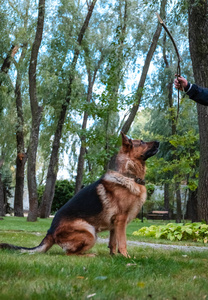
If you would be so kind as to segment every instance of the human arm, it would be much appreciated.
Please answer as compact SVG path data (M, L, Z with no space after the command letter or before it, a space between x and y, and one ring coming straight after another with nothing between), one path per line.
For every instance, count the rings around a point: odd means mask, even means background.
M190 85L190 87L188 91L186 92L190 99L191 99L198 103L203 105L208 106L208 90L207 88L203 88L195 84Z
M189 83L186 79L182 77L177 77L174 82L176 90L177 89L179 89L185 91L189 97L191 99L198 103L203 105L208 106L208 90L207 88L203 88L195 84L193 84Z

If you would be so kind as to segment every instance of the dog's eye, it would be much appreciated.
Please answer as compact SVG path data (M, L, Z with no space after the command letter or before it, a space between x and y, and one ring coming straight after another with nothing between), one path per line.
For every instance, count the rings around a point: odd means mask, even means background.
M144 141L142 140L139 142L142 144L144 144Z

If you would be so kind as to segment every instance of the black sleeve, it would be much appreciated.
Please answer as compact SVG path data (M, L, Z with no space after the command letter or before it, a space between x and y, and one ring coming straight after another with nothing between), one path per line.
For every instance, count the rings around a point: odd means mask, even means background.
M191 90L188 90L187 94L189 97L191 99L198 103L203 105L208 106L208 90L207 88L203 88L198 86L195 84L193 84L190 89Z

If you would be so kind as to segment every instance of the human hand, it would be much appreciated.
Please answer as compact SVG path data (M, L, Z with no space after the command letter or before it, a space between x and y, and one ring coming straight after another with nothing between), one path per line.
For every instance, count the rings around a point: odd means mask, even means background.
M174 82L175 88L180 90L184 90L188 84L188 81L184 78L180 76L178 77L174 80ZM179 75L174 75L177 76Z

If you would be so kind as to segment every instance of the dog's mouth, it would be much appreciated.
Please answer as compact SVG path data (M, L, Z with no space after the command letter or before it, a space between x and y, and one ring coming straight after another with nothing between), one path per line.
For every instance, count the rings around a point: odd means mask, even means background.
M159 142L157 141L155 141L151 149L148 150L144 155L144 160L146 160L151 157L153 156L158 152L159 148Z

